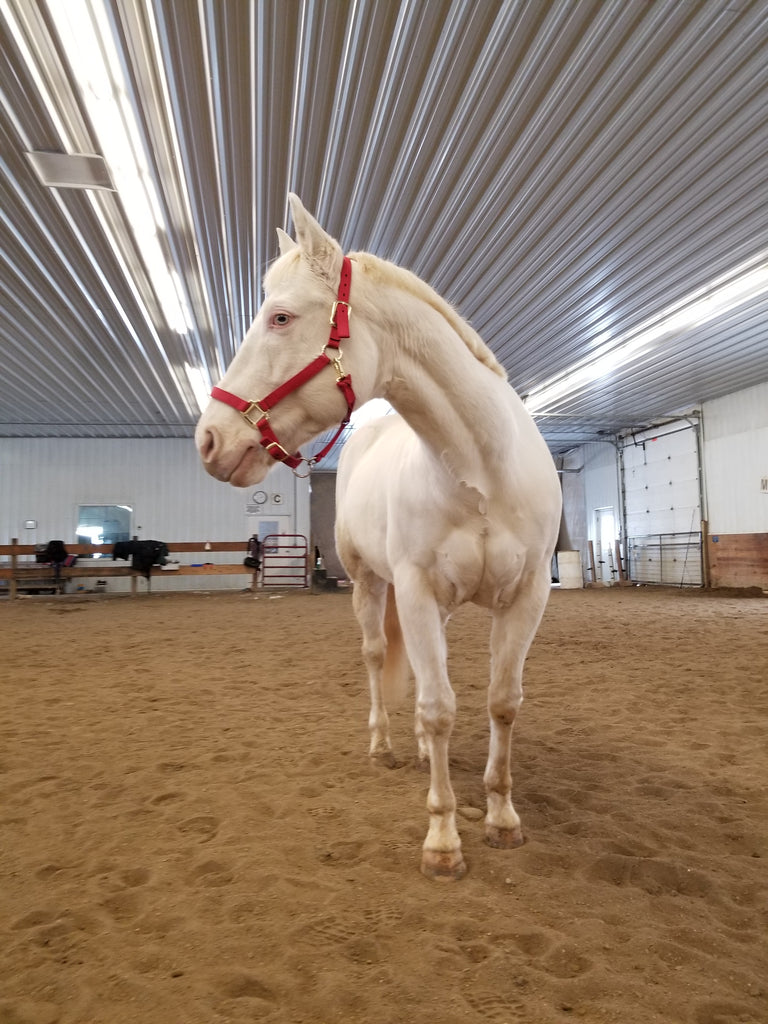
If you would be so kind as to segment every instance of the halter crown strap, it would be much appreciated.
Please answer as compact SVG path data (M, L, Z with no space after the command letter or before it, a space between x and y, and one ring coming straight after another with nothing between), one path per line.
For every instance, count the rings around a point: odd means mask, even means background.
M337 299L333 304L330 322L331 329L328 346L338 348L339 341L349 337L349 298L351 283L351 260L344 256L340 277Z
M297 373L276 388L260 401L248 401L218 387L212 387L211 397L228 405L240 412L249 425L262 433L260 444L277 460L294 470L305 461L310 468L327 455L348 423L356 400L349 374L344 374L341 365L340 341L349 337L349 316L351 311L349 301L351 282L351 260L345 256L343 260L337 297L332 306L329 338L325 348L339 351L339 355L333 358L324 351ZM337 372L336 385L340 389L347 405L347 411L333 437L314 458L307 460L298 452L291 454L279 442L269 422L269 411L281 400L318 374L332 362ZM251 417L254 412L259 414L258 420Z

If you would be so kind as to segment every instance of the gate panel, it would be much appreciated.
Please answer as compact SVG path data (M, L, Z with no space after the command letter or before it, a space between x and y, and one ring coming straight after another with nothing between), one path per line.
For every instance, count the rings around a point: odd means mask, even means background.
M631 580L638 583L649 583L682 586L702 586L701 552L702 541L700 532L663 534L629 538L627 553Z
M272 534L265 537L262 543L262 586L301 587L309 587L308 558L308 539L302 535L278 535Z

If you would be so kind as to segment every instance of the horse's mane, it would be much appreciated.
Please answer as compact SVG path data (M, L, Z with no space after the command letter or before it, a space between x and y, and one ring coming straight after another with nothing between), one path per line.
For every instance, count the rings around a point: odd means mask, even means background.
M366 272L383 283L399 286L430 306L445 319L475 357L497 375L507 380L507 373L477 332L464 320L456 310L429 285L412 272L395 264L369 253L349 254Z

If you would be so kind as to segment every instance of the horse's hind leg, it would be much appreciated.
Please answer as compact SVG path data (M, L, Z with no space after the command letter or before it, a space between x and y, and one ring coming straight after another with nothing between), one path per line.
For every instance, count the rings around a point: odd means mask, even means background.
M536 582L531 588L519 593L511 605L494 609L491 636L491 678L488 697L490 724L490 738L489 755L484 778L487 797L486 842L496 848L514 848L524 842L519 817L511 802L511 743L513 726L523 699L522 676L524 661L544 610L549 591L549 580L545 586Z
M369 718L370 742L369 755L390 768L395 764L390 736L388 716L383 697L381 681L386 649L384 622L387 584L376 575L367 572L359 574L355 581L353 593L353 607L363 635L362 652L368 674L371 704Z

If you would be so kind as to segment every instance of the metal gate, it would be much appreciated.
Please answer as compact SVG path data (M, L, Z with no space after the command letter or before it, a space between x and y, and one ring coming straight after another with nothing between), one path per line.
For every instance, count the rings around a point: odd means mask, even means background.
M270 534L262 542L262 586L309 587L308 554L308 539L302 535L280 535Z
M671 533L629 538L627 552L630 578L633 582L663 584L679 586L702 586L701 550L702 546L701 532L685 533Z

